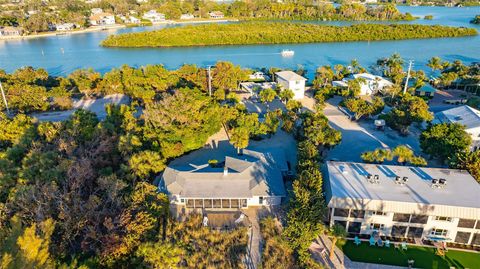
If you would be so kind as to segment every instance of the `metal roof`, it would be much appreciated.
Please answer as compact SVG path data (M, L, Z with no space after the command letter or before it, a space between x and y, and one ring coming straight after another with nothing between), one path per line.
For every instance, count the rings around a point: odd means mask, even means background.
M468 172L461 170L437 168L424 168L404 166L342 162L327 162L326 196L330 207L370 210L411 214L419 214L480 219L480 186ZM447 179L447 185L437 188L432 188L432 179L441 179ZM408 177L408 182L403 185L395 183L395 176ZM370 183L367 177L369 175L378 175L378 184Z
M162 176L160 186L170 194L190 198L250 198L254 196L285 196L286 193L284 188L282 171L288 170L283 150L274 150L266 152L262 152L244 149L242 155L238 155L228 154L224 156L224 166L217 167L213 167L206 163L199 165L184 164L172 165L166 168ZM227 169L227 174L224 173L224 169Z
M276 72L275 74L276 76L288 81L292 81L307 80L307 79L302 76L301 76L296 73L292 71L283 71L279 72Z
M443 123L458 123L466 126L467 129L475 128L480 127L480 111L473 108L467 105L463 105L458 107L439 112L435 116L436 120Z

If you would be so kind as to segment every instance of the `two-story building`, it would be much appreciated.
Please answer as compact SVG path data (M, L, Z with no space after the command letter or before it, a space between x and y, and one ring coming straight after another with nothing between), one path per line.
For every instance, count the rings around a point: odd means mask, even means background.
M411 238L417 241L426 240L448 242L470 245L480 245L480 185L467 171L439 168L428 168L343 162L327 162L324 168L326 196L329 210L330 225L337 224L344 226L349 234L361 234L370 235L374 233L399 238Z
M115 16L109 13L106 13L102 12L100 13L96 13L91 16L90 17L89 21L91 26L100 26L113 25L116 23L115 18Z
M288 89L292 91L294 94L294 99L300 99L304 98L305 92L305 84L307 80L307 79L303 77L292 71L283 71L279 72L276 72L275 75L276 81L279 86L284 89Z
M147 12L142 16L143 19L151 21L153 23L157 23L165 21L165 14L161 13L159 13L155 10L151 10Z

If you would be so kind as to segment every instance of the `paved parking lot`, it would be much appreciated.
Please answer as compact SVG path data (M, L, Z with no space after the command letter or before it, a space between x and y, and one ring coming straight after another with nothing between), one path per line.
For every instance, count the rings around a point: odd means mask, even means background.
M395 131L388 128L384 131L376 130L373 121L362 121L358 122L352 121L342 112L337 107L342 98L336 97L329 100L324 109L324 113L327 117L332 127L342 132L342 139L341 143L328 152L327 159L336 159L342 161L362 161L360 157L361 153L373 150L380 147L385 148L393 148L399 145L407 145L419 155L421 152L418 139L420 131L412 126L410 128L411 134L405 137L401 136Z

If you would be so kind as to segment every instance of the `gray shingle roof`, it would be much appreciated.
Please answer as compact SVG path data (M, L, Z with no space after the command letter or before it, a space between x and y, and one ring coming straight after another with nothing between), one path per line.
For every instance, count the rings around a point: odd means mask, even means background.
M173 195L179 195L190 198L249 198L253 196L285 196L286 192L284 187L282 173L287 167L283 150L274 150L266 152L261 152L250 150L244 150L242 155L228 155L224 156L224 164L228 171L226 175L224 173L224 167L212 167L207 163L199 165L183 164L171 165L164 171L160 185L164 190Z

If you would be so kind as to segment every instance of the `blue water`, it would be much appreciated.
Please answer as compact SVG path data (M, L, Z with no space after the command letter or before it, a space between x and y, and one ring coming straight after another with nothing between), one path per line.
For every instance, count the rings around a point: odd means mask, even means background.
M103 73L113 68L126 64L133 66L140 66L148 64L162 64L171 69L175 69L185 63L192 63L201 66L209 65L221 60L230 61L243 67L255 68L266 67L297 68L300 64L308 71L307 76L311 78L318 66L329 64L346 64L352 59L357 59L362 65L367 67L375 62L378 58L388 56L396 52L400 53L405 59L413 59L415 63L414 69L425 69L425 62L434 55L450 61L458 59L467 63L476 61L480 61L480 36L469 37L392 41L358 42L347 42L312 44L254 45L238 46L228 46L180 48L142 49L113 49L100 47L99 43L110 34L150 30L161 28L166 26L156 26L143 28L132 28L72 35L50 37L26 40L15 40L0 42L0 68L10 72L22 66L44 67L52 75L65 75L76 69L91 67ZM423 18L412 22L405 23L438 24L454 26L475 27L480 33L480 26L469 24L469 20L480 13L480 7L457 8L435 7L399 7L400 11L407 12ZM295 51L295 55L290 58L282 58L279 53L283 49L291 49ZM321 22L322 24L345 25L350 22ZM424 20L423 15L434 15L434 20Z

